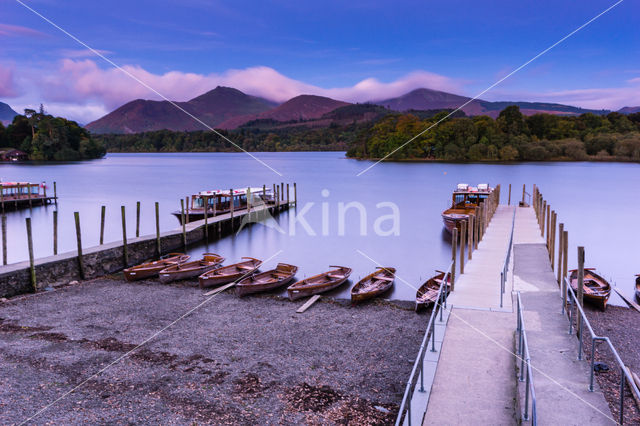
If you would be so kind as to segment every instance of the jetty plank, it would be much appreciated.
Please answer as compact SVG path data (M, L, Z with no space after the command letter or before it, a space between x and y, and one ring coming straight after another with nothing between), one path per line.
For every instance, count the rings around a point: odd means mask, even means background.
M303 313L321 298L321 295L315 295L311 297L301 306L301 307L296 310L296 313Z

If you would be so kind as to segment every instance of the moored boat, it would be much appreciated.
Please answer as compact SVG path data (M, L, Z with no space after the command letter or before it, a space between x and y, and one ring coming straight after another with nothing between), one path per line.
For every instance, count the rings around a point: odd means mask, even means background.
M450 289L451 276L441 271L435 271L438 273L429 279L417 290L416 297L416 303L415 310L418 311L431 305L436 303L438 296L439 289L444 279L445 275L447 275L447 284L444 288L446 293L445 298L448 294Z
M289 286L287 290L290 300L295 300L303 297L310 296L332 290L347 281L353 269L347 267L330 265L331 268L337 268L299 281Z
M168 283L173 281L187 279L196 277L212 269L219 267L225 259L223 257L213 253L205 253L202 259L195 261L169 266L159 272L159 278L162 283Z
M262 261L251 257L244 257L245 261L230 265L213 269L204 273L199 276L199 284L200 288L205 288L229 283L249 275L256 271L262 263Z
M210 217L228 213L232 210L237 211L247 208L247 203L250 202L252 206L270 204L274 204L274 198L271 189L260 187L249 187L247 188L228 190L216 190L202 191L189 197L185 206L185 220L189 222L203 220L205 216ZM172 213L182 224L182 211L180 210Z
M636 298L640 303L640 274L638 274L637 276L636 274L635 289L635 294Z
M279 263L275 269L256 274L252 274L240 280L236 286L236 294L240 296L272 290L282 286L290 282L294 277L297 272L298 266L283 263Z
M395 278L396 269L389 267L378 267L376 271L370 274L358 282L351 290L351 300L355 303L376 297L386 292L392 288Z
M126 281L132 281L139 280L157 276L161 270L173 265L183 264L189 260L191 256L181 253L170 253L160 258L159 260L145 263L128 268L123 271Z
M476 209L487 199L494 189L487 184L478 184L477 187L471 187L467 184L457 184L457 188L453 191L451 207L443 211L442 215L444 226L448 232L452 232L454 228L461 229L462 222L468 221L470 215L475 215Z
M596 273L594 268L585 268L584 273L584 300L598 307L604 311L611 293L611 287L608 281L598 274ZM572 288L577 295L578 287L578 270L571 270L570 272L569 281Z

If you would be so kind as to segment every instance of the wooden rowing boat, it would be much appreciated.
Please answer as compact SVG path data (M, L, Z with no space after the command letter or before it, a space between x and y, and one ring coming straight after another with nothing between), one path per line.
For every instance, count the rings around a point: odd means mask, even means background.
M229 283L245 277L255 272L262 263L262 261L251 257L243 257L246 261L210 270L204 273L199 276L199 284L200 288L205 288Z
M353 303L359 302L376 297L386 292L392 288L395 278L396 269L389 267L379 267L376 271L370 274L358 282L351 290L351 299Z
M150 278L158 275L160 271L170 266L185 263L190 259L190 256L182 253L170 253L160 258L159 260L145 263L125 269L123 272L127 281L132 281Z
M205 253L202 259L177 265L170 266L164 269L159 272L159 278L162 283L168 283L173 281L187 279L196 277L212 269L219 267L225 259L223 257L213 253Z
M636 274L635 289L635 294L636 298L640 303L640 274L638 274L637 276Z
M418 311L431 305L436 303L440 286L446 274L447 276L447 284L445 288L446 293L445 298L450 290L451 276L441 271L435 271L438 273L429 279L417 290L416 297L416 303L415 310Z
M611 293L611 286L605 279L595 272L595 268L585 268L584 275L584 300L597 306L604 311ZM577 295L578 287L578 270L571 270L569 279L571 287Z
M310 296L328 291L337 287L347 281L353 269L347 267L330 265L334 269L297 282L288 287L287 289L290 300L295 300L303 297Z
M298 266L283 263L279 263L275 269L256 274L252 274L240 280L236 286L236 293L238 296L242 296L254 293L272 290L282 286L290 282L294 277L297 272Z

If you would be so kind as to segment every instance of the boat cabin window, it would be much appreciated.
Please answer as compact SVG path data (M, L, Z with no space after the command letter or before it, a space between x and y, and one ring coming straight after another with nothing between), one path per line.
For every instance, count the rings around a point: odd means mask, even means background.
M454 204L457 205L463 203L464 203L465 199L465 195L463 194L456 194L454 197Z

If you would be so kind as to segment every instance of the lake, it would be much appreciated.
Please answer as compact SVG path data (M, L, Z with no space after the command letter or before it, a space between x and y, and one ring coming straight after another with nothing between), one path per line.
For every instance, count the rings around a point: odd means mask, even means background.
M289 213L282 213L277 220L281 229L257 223L236 235L208 244L190 248L189 253L196 257L208 250L224 255L229 263L248 256L272 260L262 268L284 262L299 265L299 279L324 271L330 264L353 267L352 282L372 272L377 263L396 268L399 277L416 287L436 269L448 267L451 249L449 237L443 230L440 213L450 204L452 190L458 182L502 184L502 202L506 203L508 183L513 185L512 202L521 198L523 182L529 193L536 183L569 232L570 252L569 267L576 265L576 245L586 246L586 266L595 267L632 296L634 275L640 272L640 260L636 250L640 236L636 212L640 210L640 200L636 198L640 184L640 165L628 163L528 163L506 164L396 163L381 163L357 177L371 162L346 159L343 152L253 153L283 177L243 153L108 154L104 159L77 163L0 164L0 179L7 181L14 180L37 182L46 181L51 194L53 181L57 181L59 221L59 253L76 250L74 211L80 212L84 247L98 244L101 205L107 208L105 242L122 240L120 206L126 206L128 236L135 236L135 210L137 200L142 202L141 235L155 233L154 201L160 203L161 230L178 228L178 221L170 213L180 208L180 198L202 190L235 188L296 181L298 190L298 214L304 218L291 227ZM10 263L27 260L25 217L32 217L36 258L52 255L52 213L56 207L51 205L8 213L8 258ZM414 289L397 279L391 298L411 300L415 294ZM349 288L345 285L339 295L346 295ZM611 298L612 303L621 303L617 295Z

